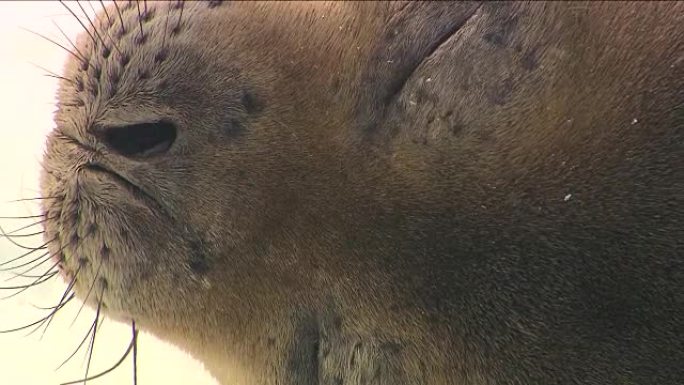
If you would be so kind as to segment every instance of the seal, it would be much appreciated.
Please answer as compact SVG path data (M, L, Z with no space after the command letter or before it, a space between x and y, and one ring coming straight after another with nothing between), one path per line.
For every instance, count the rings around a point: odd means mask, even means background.
M77 296L110 317L130 322L191 352L223 384L684 384L684 262L680 240L684 239L684 3L372 3L132 2L107 8L80 37L63 72L55 128L47 142L42 187L46 242Z

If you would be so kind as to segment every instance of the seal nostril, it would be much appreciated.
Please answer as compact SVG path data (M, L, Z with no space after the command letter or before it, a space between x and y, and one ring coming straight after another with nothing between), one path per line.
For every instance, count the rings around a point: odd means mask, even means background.
M109 149L124 156L131 157L144 157L156 155L166 152L171 146L176 139L177 131L175 125L170 122L162 120L162 121L144 123L122 126L108 127L102 130L100 135L101 139Z

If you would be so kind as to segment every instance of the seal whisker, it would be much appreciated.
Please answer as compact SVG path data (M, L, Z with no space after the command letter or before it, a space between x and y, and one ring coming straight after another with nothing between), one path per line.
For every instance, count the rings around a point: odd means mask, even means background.
M76 348L55 370L59 369L74 357L77 352L80 351L88 337L96 332L98 327L104 322L104 317L99 317L100 309L100 305L98 302L98 307L95 318L92 324L88 330L86 334L82 339ZM101 319L98 325L98 318L102 318Z
M34 63L29 63L32 65L41 70L45 72L44 76L46 76L62 80L64 80L72 84L75 84L74 80L71 79L63 76L58 75L55 73L47 69L46 68Z
M26 329L36 325L44 321L50 317L55 313L58 311L67 304L70 300L74 298L74 297L73 293L66 301L60 305L59 305L46 316L38 320L26 325L19 327L11 329L0 330L0 333L9 333L18 331Z
M73 326L80 314L88 300L94 287L97 280L99 278L100 270L102 266L102 261L100 258L96 272L93 278L87 293L72 322L70 326Z
M76 83L72 80L65 77L60 76L58 75L48 74L44 74L44 76L50 77L61 80L67 81L73 84L75 84Z
M111 372L120 366L130 353L135 350L136 352L134 356L137 355L137 341L138 331L135 326L135 321L132 321L132 332L133 336L126 350L122 356L114 365L107 369L97 374L83 379L62 383L59 385L71 385L81 383L99 378ZM137 373L134 377L135 385L137 385ZM137 371L137 366L138 365L134 364L134 371Z
M88 330L86 334L82 339L74 351L54 370L56 370L60 369L63 366L74 357L77 352L82 348L85 342L96 327L97 323L97 313L94 321Z
M45 249L46 248L46 244L44 244L36 248L34 247L25 246L13 240L11 236L8 236L4 230L1 225L0 228L0 237L4 237L5 238L11 243L18 247L22 248L23 249L36 251L37 250ZM0 265L1 266L5 263L1 264Z
M35 248L37 247L26 246L19 243L13 239L13 236L7 236L2 229L1 225L0 228L0 237L7 239L9 242L18 247L22 249L35 251L44 249L47 248L42 246ZM0 266L2 265L1 263Z
M120 20L121 26L121 32L123 33L127 32L126 31L123 20L121 11L116 1L114 0L112 0L113 3L116 9Z
M38 276L29 275L28 273L38 268L46 262L50 260L54 255L55 254L53 254L41 261L37 264L21 272L15 272L9 271L9 273L15 276L12 277L7 279L6 281L9 281L19 277L30 278L36 278L40 277ZM8 271L9 270L2 270L4 271Z
M27 262L23 263L19 265L8 267L1 268L0 271L8 271L17 269L26 266L43 258L48 259L52 256L49 252L45 252L45 253L36 258L33 259Z
M9 238L16 238L29 237L38 235L46 233L43 231L39 231L41 232L37 232L26 234L9 234L9 233L1 235L2 237Z
M56 239L57 238L53 238L53 239L49 241L44 243L39 247L32 250L10 260L0 263L0 266L3 266L26 257L31 254L39 250L45 249L49 243L55 241Z
M109 28L105 28L104 31L109 38L112 44L112 46L117 52L120 56L124 56L113 38L109 32ZM112 25L111 19L109 19L109 16L106 10L106 8L101 0L100 1L104 12L107 16L109 24ZM90 3L92 8L93 7L92 5L89 1L89 5ZM94 8L92 12L95 12ZM103 44L104 46L104 41Z
M15 276L15 277L8 278L6 281L9 281L16 278L16 277L29 278L39 278L42 276L29 274L9 272L9 274L11 274ZM53 266L53 268L49 269L48 272L56 267L57 266Z
M133 385L137 385L137 330L135 324L135 320L131 321L132 330L133 348Z
M10 286L0 287L0 290L13 290L20 289L22 290L18 292L8 296L2 297L2 299L7 299L12 297L22 292L27 289L41 284L47 281L55 275L50 274L44 277L40 277L32 283L25 285Z
M11 231L7 232L6 235L11 235L23 230L30 228L34 226L39 225L47 221L48 220L55 219L53 218L47 218L42 220L41 220L28 225L25 225L21 227ZM12 218L8 218L6 219L10 219Z
M94 345L96 337L97 331L97 326L100 316L101 307L102 301L100 297L97 304L95 319L93 325L93 330L91 339L89 344L88 351L88 355L86 367L85 376L83 381L84 385L87 383L90 369L90 366L94 349Z
M90 37L92 41L94 46L96 46L97 42L94 37L83 23L79 17L65 4L63 0L59 0L60 4L62 4L67 10L78 22L82 27L86 34Z
M107 50L108 48L106 45L105 41L103 40L96 27L92 20L84 9L79 1L75 1L88 21L92 28L94 33L97 37L101 43L103 47L103 50Z
M184 2L180 1L179 0L180 8L179 17L176 25L173 30L176 34L179 31L184 9Z
M26 201L40 200L57 199L62 199L65 197L63 196L52 196L48 197L41 197L29 198L25 198L14 200L7 201L6 203L14 203Z
M46 319L41 320L39 325L33 330L25 335L28 336L34 333L47 321L47 325L40 337L41 340L50 323L58 311L62 309L68 303L75 298L75 293L71 292L67 298L57 306L53 312L50 313ZM65 293L68 293L68 289Z
M46 274L44 278L40 280L40 277L35 281L29 285L23 288L19 287L15 287L14 289L22 289L12 294L0 298L0 299L5 300L19 295L25 291L31 288L39 285L46 282L50 281L54 276L58 274L58 271L53 271L57 264L56 262L51 268L47 270L44 274ZM5 288L0 288L1 290Z
M164 28L162 35L162 42L161 47L164 48L166 47L165 40L166 42L166 36L168 32L169 13L170 14L171 13L170 9L171 5L168 5L169 9L166 13Z
M28 246L21 244L13 239L15 237L13 236L8 236L4 231L0 225L0 238L4 238L14 245L22 249L29 250L32 252L45 249L48 247L44 245L42 245L38 247L34 247ZM4 265L6 263L2 263L0 266Z
M110 26L113 25L112 20L109 15L105 6L102 0L99 0L99 2L103 11L106 16L107 19ZM93 5L92 6L92 2L89 1L88 3L91 7L92 8L94 13L96 13L96 12Z
M142 16L141 14L139 1L136 1L136 3L138 14L138 21L140 28L140 41L143 41L144 39L144 33L142 25Z
M17 292L2 298L5 299L10 298L15 296L30 288L41 284L48 281L58 273L56 272L51 272L63 261L63 257L60 257L55 263L40 276L35 280L31 283L26 285L20 285L9 287L0 287L0 289L11 290L22 289ZM30 271L37 267L41 265L46 261L50 259L53 255L56 255L62 251L66 245L61 248L55 254L51 255L37 265L27 270L26 272ZM12 268L18 268L24 265L19 265ZM45 257L43 256L39 257L38 259Z
M55 267L59 265L63 260L64 259L60 258L44 273L40 276L36 277L39 279L42 278L47 274ZM25 272L24 273L28 272L36 268L44 262L44 261L30 269ZM14 273L12 274L17 274L21 275L23 273ZM15 277L9 279L5 281L9 281ZM46 258L45 260L50 260L50 258ZM45 258L45 255L40 256ZM1 270L4 271L8 271L6 268L5 270ZM29 287L31 286L33 285L29 285ZM52 257L52 255L49 256ZM9 288L10 287L6 288L9 289Z
M72 290L75 285L77 279L83 265L79 265L79 266L73 276L58 303L58 305L63 302L70 292L73 294ZM41 339L44 334L45 334L51 323L54 318L55 311L49 318L41 335ZM35 330L28 334L30 334L34 332L40 328L39 325Z
M93 13L93 15L98 15L97 14L97 12L94 7L92 3L92 1L86 1ZM96 20L99 21L99 19L95 16ZM77 2L79 1L77 0L76 0Z
M69 43L72 47L79 55L79 56L84 59L80 62L83 63L85 60L85 55L79 50L78 49L74 43L62 29L55 21L52 21L53 25L59 30L62 35ZM90 64L88 61L88 66L90 66Z
M44 217L44 214L39 214L41 215L20 216L0 216L0 219L25 219L40 218Z
M20 28L39 37L40 37L49 42L61 48L73 56L81 63L86 63L85 59L67 48L61 44L51 39L46 36L34 31L27 29L28 28L18 27Z
M31 304L29 305L33 307L33 308L41 310L52 310L58 307L60 305L46 306L47 307L38 306Z

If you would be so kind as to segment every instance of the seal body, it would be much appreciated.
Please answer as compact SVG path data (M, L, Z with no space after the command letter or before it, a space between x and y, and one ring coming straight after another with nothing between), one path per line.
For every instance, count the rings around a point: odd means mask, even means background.
M684 384L684 270L682 252L684 233L684 7L682 3L263 3L187 2L112 6L78 42L75 57L65 67L54 131L48 140L41 188L45 196L46 236L67 277L76 277L75 292L114 318L129 320L193 353L223 384Z

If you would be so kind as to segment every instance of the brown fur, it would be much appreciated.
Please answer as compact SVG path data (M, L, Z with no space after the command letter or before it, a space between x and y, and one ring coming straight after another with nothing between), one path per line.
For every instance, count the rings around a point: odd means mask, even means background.
M82 299L101 263L97 289L108 316L130 320L193 353L223 384L684 384L684 270L682 252L684 233L684 3L254 3L216 4L188 2L182 10L173 3L148 4L150 16L142 19L142 37L134 3L123 10L124 34L114 8L99 29L110 52L84 34L77 45L88 61L72 59L65 69L55 132L51 135L45 157L44 194L61 198L46 201L47 233L53 252L64 246L64 270L71 275L81 266L76 288ZM162 120L174 123L178 133L171 146L146 153L124 153L106 135L126 126Z

